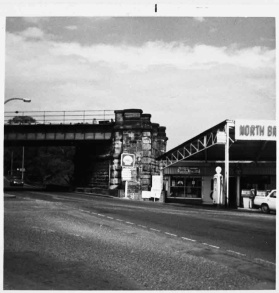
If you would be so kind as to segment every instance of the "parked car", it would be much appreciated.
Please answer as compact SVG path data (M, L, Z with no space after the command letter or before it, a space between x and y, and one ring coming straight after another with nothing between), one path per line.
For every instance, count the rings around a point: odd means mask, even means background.
M10 186L24 186L24 183L22 179L18 177L12 177L10 180Z
M276 211L276 190L273 190L264 196L256 196L254 199L254 206L261 208L262 212L265 213L270 213L270 211Z

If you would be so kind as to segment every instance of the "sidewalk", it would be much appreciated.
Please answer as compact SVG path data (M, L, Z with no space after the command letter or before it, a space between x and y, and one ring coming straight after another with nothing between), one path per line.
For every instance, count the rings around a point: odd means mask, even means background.
M4 198L16 198L16 196L14 195L4 193Z
M157 201L155 203L152 201L139 201L148 203L149 202L152 204L162 204L171 206L184 207L194 208L212 210L234 211L244 212L255 213L260 213L261 211L260 209L252 208L245 208L241 207L235 208L227 208L222 206L206 205L199 205L180 203L169 203ZM91 190L88 192L84 191L86 192L76 191L76 193L77 193L95 196L106 197L117 199L132 200L132 199L123 197L113 196L109 194L95 192Z
M262 211L258 208L259 209L253 208L245 208L239 207L236 209L240 211L251 212L260 212Z
M261 210L256 208L245 208L241 207L233 208L230 207L228 208L224 206L205 205L194 205L181 203L165 203L163 204L170 205L184 207L194 208L206 210L210 210L227 211L242 212L257 213L261 213Z

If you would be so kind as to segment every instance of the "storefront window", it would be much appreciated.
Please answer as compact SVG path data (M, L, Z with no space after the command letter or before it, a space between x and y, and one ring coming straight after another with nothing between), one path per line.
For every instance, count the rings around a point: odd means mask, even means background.
M201 180L202 182L201 177L197 177L179 176L172 176L171 178L170 197L174 197L195 198L201 198L201 186L202 188Z

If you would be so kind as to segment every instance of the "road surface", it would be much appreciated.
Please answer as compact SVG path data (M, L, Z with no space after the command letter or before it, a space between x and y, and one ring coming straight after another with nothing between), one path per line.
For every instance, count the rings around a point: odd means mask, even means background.
M275 289L275 215L268 215L235 211L217 210L199 207L190 207L149 202L136 202L128 200L69 193L52 193L32 191L9 191L17 198L5 198L4 213L4 289L24 290L61 290L103 290L224 290Z

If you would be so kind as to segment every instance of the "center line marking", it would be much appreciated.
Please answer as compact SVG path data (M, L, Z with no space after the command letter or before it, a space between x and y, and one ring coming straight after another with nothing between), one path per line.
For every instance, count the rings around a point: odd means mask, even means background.
M230 250L227 250L227 251L238 255L245 256L247 255L245 254L244 254Z
M178 237L177 236L177 235L171 233L165 232L165 234L172 236Z
M111 219L115 219L112 217L107 216L107 218Z
M201 243L204 245L208 246L219 249L220 247L212 245L205 243Z
M272 262L264 260L259 258L255 258L255 260L263 263L271 264L275 266L276 266L276 264Z
M147 227L142 225L138 225L138 226L143 228L147 228Z
M196 240L184 237L181 237L182 239L194 242L196 242Z
M161 231L153 228L151 228L149 229L155 231L159 232Z
M52 232L56 232L54 230L50 229L46 229L46 231L54 233Z
M100 214L97 215L104 217L104 215Z
M123 222L123 220L119 219L115 219L118 221Z
M128 222L125 223L129 224L134 225L134 223Z

